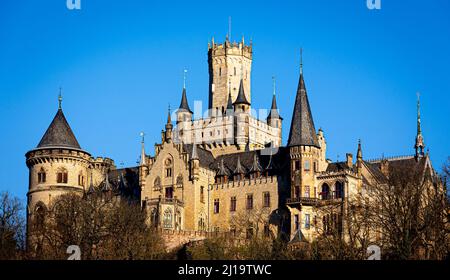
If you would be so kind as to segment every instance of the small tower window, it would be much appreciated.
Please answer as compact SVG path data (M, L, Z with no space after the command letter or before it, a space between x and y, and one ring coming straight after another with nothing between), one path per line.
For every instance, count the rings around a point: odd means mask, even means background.
M45 183L46 181L46 173L44 169L42 167L38 173L38 183Z
M305 160L304 165L304 171L305 171L309 172L311 168L310 163L310 161L309 160Z
M83 174L79 174L78 177L78 185L81 186L85 186L85 181L84 176Z
M214 202L214 212L215 214L219 213L220 209L220 203L219 199L215 199Z
M200 191L200 202L203 203L204 203L204 186L201 186Z
M223 75L222 74L222 71L220 67L219 69L219 76Z
M234 76L236 76L236 67L234 67Z
M231 197L230 204L230 212L235 212L236 210L237 203L236 196L232 196L234 197Z
M60 169L57 173L57 183L62 183L66 184L68 181L68 172L64 169Z
M253 194L247 194L247 200L246 207L248 210L253 209Z

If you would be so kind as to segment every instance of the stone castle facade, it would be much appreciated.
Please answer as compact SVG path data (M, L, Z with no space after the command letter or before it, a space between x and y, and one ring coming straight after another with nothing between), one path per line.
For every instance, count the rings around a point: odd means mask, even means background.
M139 201L147 213L150 225L161 229L181 231L216 232L226 232L241 235L263 234L272 235L283 234L291 240L299 237L303 240L314 240L331 222L341 228L346 223L339 217L331 217L321 214L319 210L322 206L339 203L345 208L346 203L369 186L383 183L397 165L423 170L436 178L428 153L424 153L424 144L420 124L420 113L417 118L418 126L414 155L370 161L364 159L360 142L357 147L356 157L349 153L344 162L332 162L326 158L326 140L323 130L316 130L308 98L302 64L299 78L289 135L286 146L282 145L282 118L278 112L275 90L269 115L263 120L254 117L251 108L251 91L250 84L252 61L252 45L246 45L244 41L233 43L227 39L223 44L209 43L208 57L210 81L208 114L202 118L195 118L189 106L186 87L183 87L180 106L174 116L169 112L160 143L155 144L155 155L146 155L143 138L140 164L134 167L118 169L111 158L95 158L81 148L64 115L60 104L56 115L37 147L26 153L26 163L29 169L28 219L32 220L35 213L51 211L56 198L62 194L73 193L84 195L95 192L113 193L119 196Z

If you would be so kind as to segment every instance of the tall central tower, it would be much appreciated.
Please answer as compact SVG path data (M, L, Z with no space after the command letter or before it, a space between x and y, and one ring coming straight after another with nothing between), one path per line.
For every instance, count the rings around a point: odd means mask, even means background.
M227 109L228 96L231 92L232 102L237 99L241 78L243 81L244 91L248 101L251 102L250 80L251 76L252 54L252 45L245 45L244 38L238 43L235 42L231 43L227 37L226 41L222 44L216 44L213 39L208 48L209 80L209 109L213 112L219 111L223 112Z

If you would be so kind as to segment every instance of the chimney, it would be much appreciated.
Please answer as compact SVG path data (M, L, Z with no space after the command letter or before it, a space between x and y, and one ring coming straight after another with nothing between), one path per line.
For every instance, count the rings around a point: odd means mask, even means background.
M346 156L346 162L348 167L351 168L352 168L353 164L353 155L351 153L347 153Z

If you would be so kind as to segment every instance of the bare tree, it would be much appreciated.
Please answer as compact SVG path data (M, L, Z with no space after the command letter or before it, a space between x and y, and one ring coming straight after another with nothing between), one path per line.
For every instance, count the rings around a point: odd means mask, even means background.
M2 192L0 195L0 260L13 259L21 258L21 254L24 248L25 242L24 237L25 233L24 212L23 214L24 207L18 198L12 196L7 192Z

